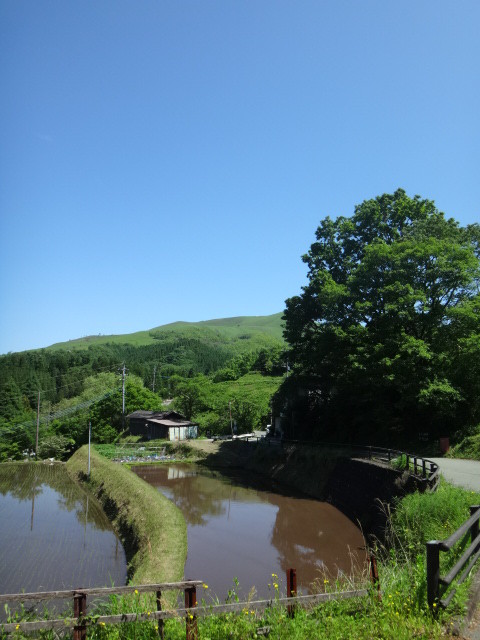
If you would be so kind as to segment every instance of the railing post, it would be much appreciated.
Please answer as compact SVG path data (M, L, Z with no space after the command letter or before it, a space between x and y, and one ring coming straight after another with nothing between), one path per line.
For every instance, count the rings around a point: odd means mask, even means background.
M470 529L471 538L471 542L473 542L476 537L478 536L479 532L479 520L478 518L472 525ZM478 515L480 519L480 505L472 505L474 506L470 506L470 516L472 516L476 513L478 512Z
M289 598L297 596L297 583L296 570L292 568L286 570L287 584L287 597ZM288 605L287 608L288 617L293 618L295 613L295 605Z
M414 475L417 475L417 457L414 457Z
M164 620L162 619L158 619L158 634L161 639L162 640L164 640ZM161 601L161 591L157 591L156 594L156 599L157 611L161 611L162 610Z
M409 456L410 455L406 454L406 470L409 470Z
M86 616L87 603L87 599L86 594L80 592L76 592L74 596L74 617L77 618L77 623L74 627L73 636L73 640L86 640L87 634L87 628L84 620L82 619Z
M381 600L380 583L376 558L374 554L370 554L370 576L372 584L377 590L377 597L380 602Z
M427 477L426 466L426 460L424 459L422 459L422 474L423 478L425 478Z
M198 632L197 619L194 611L188 611L191 609L195 609L197 601L196 598L196 587L192 586L185 589L185 608L187 609L186 616L186 640L198 640Z
M433 612L438 603L439 595L440 564L439 557L440 550L438 541L435 540L427 542L427 599L428 605Z

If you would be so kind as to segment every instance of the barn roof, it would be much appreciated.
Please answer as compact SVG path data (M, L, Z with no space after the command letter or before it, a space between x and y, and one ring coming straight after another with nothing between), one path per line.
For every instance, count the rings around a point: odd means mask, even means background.
M188 421L177 421L165 419L159 419L154 418L146 420L148 421L146 422L158 424L162 426L171 427L178 427L191 426L195 423Z
M186 420L185 416L177 412L171 410L167 411L156 411L138 410L131 413L126 416L128 419L132 418L137 419L154 420L152 419L158 420L167 419L179 421L184 421Z

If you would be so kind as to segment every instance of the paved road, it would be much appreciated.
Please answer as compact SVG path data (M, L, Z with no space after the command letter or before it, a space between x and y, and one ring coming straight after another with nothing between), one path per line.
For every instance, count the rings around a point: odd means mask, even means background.
M439 465L441 474L451 483L465 488L470 490L474 490L480 492L480 461L443 458L431 458L432 461Z

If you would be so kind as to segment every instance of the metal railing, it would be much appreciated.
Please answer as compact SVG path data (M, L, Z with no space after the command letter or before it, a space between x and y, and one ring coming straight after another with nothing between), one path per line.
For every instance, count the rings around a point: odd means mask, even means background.
M442 541L435 540L427 542L427 599L429 607L434 611L439 606L446 608L457 591L454 587L446 597L442 598L460 572L462 572L457 582L457 586L464 582L476 562L480 557L480 534L479 530L480 512L480 505L470 506L470 518L465 522L448 538ZM455 564L443 578L440 574L440 552L449 552L466 534L470 534L470 544Z
M373 589L365 588L297 596L297 578L295 569L287 569L286 574L287 596L253 601L197 606L196 587L204 583L198 580L190 580L182 582L106 588L94 588L73 590L0 595L0 603L11 602L22 602L26 600L42 601L54 599L66 599L73 598L74 617L23 622L0 623L0 634L20 632L27 634L43 630L69 631L73 629L73 640L86 640L88 627L117 624L146 622L157 623L159 638L164 639L164 620L184 618L186 627L186 640L199 640L197 618L248 610L263 611L274 606L286 606L288 617L294 617L296 608L331 601L365 597L372 593L380 600L380 586L375 556L371 555L369 559L370 577ZM87 596L98 596L135 594L153 592L156 596L156 610L108 615L87 616ZM185 590L185 607L169 610L162 609L162 592L169 590Z
M294 440L290 439L260 438L255 436L244 439L248 442L260 442L274 446L298 445L319 448L327 448L340 450L345 456L373 460L395 465L398 469L407 471L430 490L435 492L440 479L439 467L435 462L423 457L396 449L379 447L367 445Z
M71 590L0 595L0 603L10 602L39 601L46 601L54 599L73 599L73 605L74 617L24 622L0 624L0 632L7 634L19 631L27 634L42 630L68 631L73 629L73 640L85 640L87 636L87 627L94 625L118 624L128 622L154 620L158 621L158 631L160 638L164 639L164 620L181 615L185 616L187 631L187 640L193 639L192 622L194 618L192 611L196 604L196 587L203 583L198 580L188 580L181 582L105 588L92 588ZM126 613L118 615L99 616L89 617L87 613L87 596L100 596L136 594L154 592L156 600L156 611L140 613ZM162 610L162 592L184 590L185 596L185 609L178 609L173 612Z

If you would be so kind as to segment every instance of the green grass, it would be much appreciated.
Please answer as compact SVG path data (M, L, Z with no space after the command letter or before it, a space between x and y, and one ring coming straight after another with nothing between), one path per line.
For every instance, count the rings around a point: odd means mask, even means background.
M243 351L242 345L247 346L247 344L260 347L267 346L270 338L272 343L283 341L282 312L268 316L244 316L195 322L176 322L143 331L128 334L110 335L95 335L83 337L51 345L48 349L53 350L73 349L77 350L86 349L91 345L114 344L141 346L156 344L158 340L175 333L180 337L202 338L227 343L235 343L239 351Z
M241 612L221 615L213 615L198 619L199 635L200 640L245 640L258 638L257 629L268 627L269 638L277 640L311 640L315 638L323 638L327 640L410 640L414 638L428 640L452 637L448 631L452 626L453 620L450 614L444 613L434 618L424 606L416 602L415 581L416 568L412 571L394 567L393 561L381 566L382 600L378 600L374 588L367 597L327 603L304 609L298 609L294 618L289 618L285 608L274 603L279 590L272 592L272 607L262 612L256 612L253 607L246 605ZM154 640L159 637L155 622L141 622L105 626L98 622L88 629L88 637L103 640L122 638L126 640ZM144 613L153 612L152 599L146 595L138 595L129 597L112 597L108 602L89 608L89 615L94 618L99 615L116 615L127 612ZM179 618L165 622L165 637L169 640L185 639L185 621ZM352 588L348 582L322 585L322 590L334 591ZM237 584L236 580L226 598L227 602L238 602L236 591ZM209 606L218 602L207 597L198 604ZM53 638L53 634L45 634L45 638Z
M426 543L431 540L442 540L452 534L470 515L468 506L480 503L480 494L457 487L442 480L436 492L421 493L415 492L404 497L397 504L392 515L392 526L398 540L404 549L408 550L409 557L414 558L419 554L424 552Z
M86 445L75 453L67 463L67 469L74 478L83 482L98 498L121 539L127 556L128 566L128 574L133 584L168 582L180 580L183 576L187 547L186 524L180 510L169 500L122 465L113 463L99 454L92 447L91 458L91 472L90 479L86 480L87 460L88 454Z
M478 426L475 432L465 438L449 450L447 457L472 459L480 461L480 426Z

